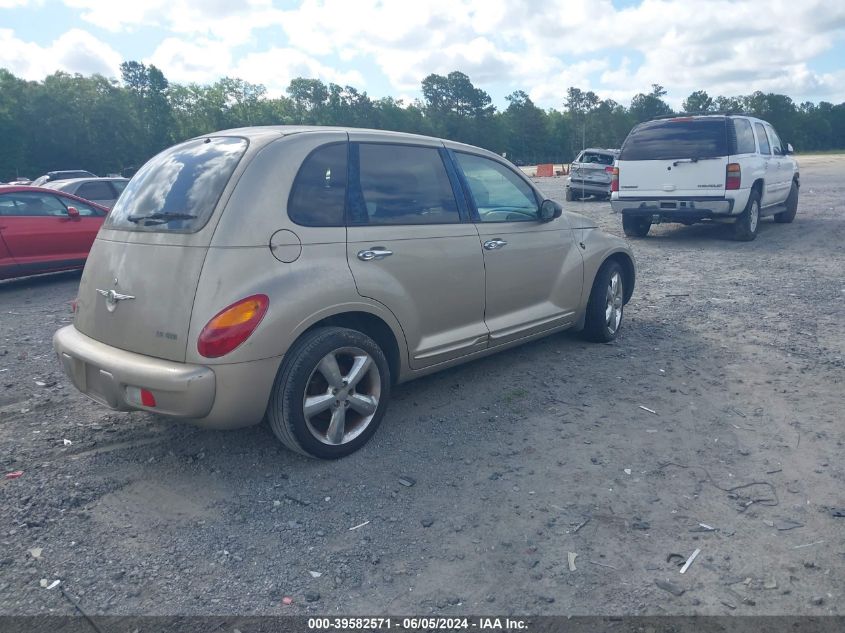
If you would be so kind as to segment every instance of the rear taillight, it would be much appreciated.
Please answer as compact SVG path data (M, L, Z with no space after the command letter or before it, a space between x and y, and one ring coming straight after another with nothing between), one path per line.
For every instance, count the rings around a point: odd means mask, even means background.
M726 168L726 177L725 186L726 190L736 190L740 189L741 181L741 166L737 163L729 163Z
M610 190L612 192L619 192L619 167L611 167L610 170L611 177Z
M610 166L606 166L605 168L605 172L609 174L611 174L613 173L614 167Z
M260 294L245 298L227 307L212 318L201 331L197 345L198 352L205 358L216 358L224 355L232 351L245 341L255 330L265 315L269 305L269 299L266 295Z

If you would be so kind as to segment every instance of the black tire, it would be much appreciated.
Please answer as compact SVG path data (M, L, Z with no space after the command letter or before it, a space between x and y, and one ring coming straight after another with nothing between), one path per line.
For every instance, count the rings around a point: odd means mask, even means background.
M623 213L622 219L623 223L623 230L626 236L641 238L647 235L651 226L651 222L646 218L633 216Z
M750 195L746 207L737 219L734 225L734 239L738 241L751 241L755 239L759 231L760 217L760 192L755 188Z
M337 327L325 327L313 330L305 334L293 344L286 354L277 375L268 407L267 418L276 437L289 449L311 457L322 459L336 459L348 455L362 447L376 431L384 415L389 398L391 381L389 365L381 348L369 337L359 331ZM346 403L346 381L339 396L331 396L332 386L318 367L323 359L331 355L336 359L340 378L351 376L351 372L344 374L351 365L346 361L362 357L357 352L363 352L373 362L361 375L360 381L350 388L349 400L363 394L356 392L357 385L366 382L364 389L370 389L377 394L375 412L367 416ZM307 419L304 411L305 399L310 390L313 397L343 398L342 405L344 425L340 435L345 435L346 425L349 425L349 441L344 436L339 443L329 443L330 422L341 400L335 400L332 405ZM327 427L323 439L319 439L323 423ZM356 427L355 416L361 416ZM321 377L326 390L321 389Z
M606 343L614 340L617 336L622 325L624 310L625 278L622 267L617 261L609 261L604 263L597 273L593 283L587 307L583 336L588 340L595 342ZM615 327L613 327L608 316L608 310L611 298L611 282L615 275L619 285L618 293L614 294L613 298L619 300L613 304L618 308L618 319L614 319Z
M786 200L786 211L774 215L774 221L778 223L791 223L794 219L796 215L798 206L799 187L795 181L792 181L790 192Z
M565 200L572 202L574 198L572 190L570 187L566 187L565 192Z

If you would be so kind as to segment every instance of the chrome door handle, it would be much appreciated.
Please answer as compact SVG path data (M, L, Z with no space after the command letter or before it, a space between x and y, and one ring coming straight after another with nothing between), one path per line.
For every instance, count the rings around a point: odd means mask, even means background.
M505 246L509 243L501 238L496 238L491 240L486 241L483 245L484 249L489 250L496 250Z
M372 247L369 249L362 250L357 253L358 260L365 261L380 260L392 255L393 252L382 247Z

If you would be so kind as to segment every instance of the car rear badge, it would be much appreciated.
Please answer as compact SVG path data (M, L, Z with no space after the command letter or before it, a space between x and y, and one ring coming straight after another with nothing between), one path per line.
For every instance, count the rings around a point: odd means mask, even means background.
M105 297L106 301L106 307L109 312L114 312L117 307L119 301L128 300L134 300L135 296L119 293L112 289L106 290L97 288L95 291Z

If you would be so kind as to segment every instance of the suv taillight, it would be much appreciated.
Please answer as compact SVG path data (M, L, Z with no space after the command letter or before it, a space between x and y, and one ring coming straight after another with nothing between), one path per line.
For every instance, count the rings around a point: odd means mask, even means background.
M741 181L741 168L739 163L729 163L726 168L726 177L725 186L726 190L736 190L740 189Z
M611 180L610 189L611 192L619 192L619 167L612 167L610 172L611 176Z
M199 354L207 358L216 358L224 355L232 351L245 341L255 330L265 315L269 305L269 299L266 295L258 294L243 299L227 307L212 318L201 331L197 344Z

